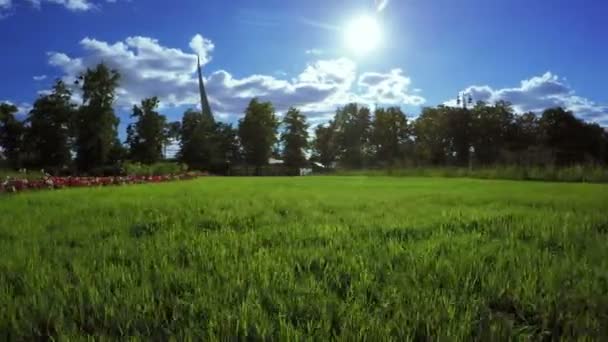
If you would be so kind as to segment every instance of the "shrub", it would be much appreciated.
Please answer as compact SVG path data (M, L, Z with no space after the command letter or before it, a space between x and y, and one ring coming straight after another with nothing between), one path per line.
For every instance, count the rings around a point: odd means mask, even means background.
M149 176L158 176L163 175L178 174L183 173L187 171L187 166L183 164L166 162L157 163L148 165L137 163L126 162L123 166L124 173L128 175Z
M472 171L467 168L457 167L431 167L429 168L419 167L400 169L396 168L364 170L338 170L333 174L352 176L382 176L405 177L467 177L485 179L533 180L540 181L581 182L608 182L608 169L604 167L593 165L574 165L569 167L557 168L550 166L545 167L501 166L474 168Z

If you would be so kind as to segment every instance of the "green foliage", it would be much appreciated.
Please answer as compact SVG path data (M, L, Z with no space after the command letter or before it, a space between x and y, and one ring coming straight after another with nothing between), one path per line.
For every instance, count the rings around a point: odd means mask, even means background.
M180 174L188 170L187 165L183 164L167 162L162 162L151 164L145 164L129 162L125 162L123 166L124 173L128 175L147 176L167 175L174 174Z
M355 168L360 168L366 166L370 156L370 148L369 141L371 133L371 114L368 108L353 103L338 109L335 114L334 123L340 148L339 149L338 158L341 164L346 167Z
M605 273L608 268L608 189L606 185L452 179L364 177L242 178L210 177L187 182L100 189L77 189L4 196L0 210L0 340L128 340L226 340L386 340L493 341L516 340L604 340L608 334L608 284Z
M27 141L33 154L33 164L38 167L44 168L48 170L56 170L69 167L72 159L73 125L75 118L76 110L75 105L71 103L71 92L60 79L55 84L52 92L48 95L42 96L34 103L33 108L30 112L27 119L30 126L27 131Z
M239 122L238 133L246 162L254 166L259 167L267 164L272 152L273 145L277 142L277 129L279 124L274 112L274 108L270 102L260 102L254 98L250 102L245 112L245 116Z
M159 102L157 97L144 99L139 107L135 105L131 117L137 121L127 127L127 143L129 146L129 154L131 160L147 164L152 164L157 162L163 158L163 147L168 139L167 134L171 134L175 135L175 124L168 129L166 122L166 117L156 112Z
M311 159L320 163L326 167L331 167L336 161L339 150L339 144L338 135L333 121L331 121L326 125L319 124L315 129L315 135L312 144L312 157Z
M6 103L0 103L0 147L10 166L15 169L20 168L24 150L24 141L25 127L22 122L18 120L15 116L18 110L16 106Z
M444 163L449 148L448 141L445 137L448 131L445 112L446 107L440 106L436 108L423 108L422 112L413 124L413 129L416 139L416 158L433 165L437 164Z
M510 104L499 100L493 107L480 102L471 111L471 132L469 133L472 137L470 143L475 149L475 160L484 165L490 165L498 162L501 152L508 149L518 141L514 131L517 127L518 121L515 120L516 117ZM468 157L468 147L464 146L465 150L462 152L465 158L460 164L466 164ZM522 133L531 128L531 126L520 129ZM535 131L535 135L539 131ZM527 147L531 145L523 145Z
M399 161L404 159L409 151L411 154L411 138L410 129L405 114L397 107L387 108L389 109L380 108L376 109L372 124L370 142L376 164L391 165Z
M217 148L217 160L212 170L214 172L218 172L224 174L229 171L231 165L235 164L240 162L242 158L237 136L238 134L236 129L230 124L216 123L216 139L218 143Z
M24 172L17 171L10 169L4 168L0 168L0 182L4 181L7 177L11 178L15 178L33 180L38 180L42 178L43 174L38 170L27 170Z
M228 167L228 163L233 162L238 158L238 149L236 137L236 132L231 125L221 123L217 123L200 113L193 110L188 110L183 116L179 135L181 138L178 159L195 169L200 169L208 171L224 173Z
M491 105L481 102L470 108L451 107L442 105L424 108L419 116L410 124L398 108L377 108L374 117L370 119L369 110L352 103L338 110L328 125L317 127L313 144L313 159L329 166L335 162L342 168L355 169L401 165L459 167L471 163L484 166L503 165L533 166L544 167L550 166L565 167L577 164L608 164L608 133L597 124L587 123L577 118L571 113L560 108L548 109L539 117L532 113L516 115L510 103L500 101Z
M76 141L77 163L80 170L87 171L105 166L109 163L111 152L116 146L118 119L114 113L113 106L120 76L116 70L110 70L105 64L100 64L94 69L89 69L79 78L82 83L83 103L78 112L76 122L77 136Z
M553 108L544 111L539 121L539 125L542 129L543 142L554 150L555 160L558 165L566 165L576 163L583 163L590 159L595 161L602 160L608 146L608 139L606 133L601 127L596 124L588 124L575 117L572 112L568 112L561 108Z
M307 160L305 152L308 148L308 128L309 126L306 121L306 117L297 109L292 107L288 110L283 119L282 124L284 128L280 139L283 145L282 157L285 164L288 168L297 170L307 165Z
M465 177L485 179L498 179L521 180L567 182L579 182L608 183L608 168L594 165L576 165L568 167L527 167L512 165L510 166L500 166L475 168L471 170L467 168L453 167L413 167L358 170L339 170L333 173L334 175L351 176L382 176L405 177Z

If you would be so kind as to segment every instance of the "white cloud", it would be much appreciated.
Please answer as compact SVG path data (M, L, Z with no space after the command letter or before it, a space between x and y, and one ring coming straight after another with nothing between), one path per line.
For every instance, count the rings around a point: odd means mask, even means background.
M346 103L348 93L356 76L356 67L353 61L343 58L342 59L317 61L308 65L303 72L291 80L286 80L266 75L254 75L239 79L233 77L229 72L222 70L212 73L207 80L207 88L212 106L219 113L240 115L250 100L255 97L272 102L278 112L284 112L291 106L296 106L313 118L321 116L334 111L336 106Z
M192 39L189 45L190 47L197 55L201 57L201 64L207 64L211 59L210 54L215 47L212 41L203 37L199 34L196 34Z
M119 71L121 75L118 103L119 106L129 106L140 101L145 97L158 96L166 104L173 105L192 104L195 97L197 88L196 81L193 75L196 69L196 56L179 50L162 46L157 39L136 36L112 44L87 37L81 40L80 44L85 51L84 57L70 57L64 53L54 52L49 53L49 64L60 68L65 73L64 80L69 84L84 70L101 62L105 63L110 67ZM207 55L201 55L202 61L206 61L210 59Z
M338 58L340 59L328 60L320 60L310 64L304 70L293 82L305 84L322 84L340 87L345 89L350 87L356 76L356 65L352 60L345 58Z
M36 8L41 8L41 3L49 3L61 5L68 9L72 11L86 11L94 9L99 8L102 1L86 0L26 0L29 2ZM116 2L116 0L105 0L105 2L112 3Z
M44 3L59 5L62 6L71 11L78 12L83 12L101 8L101 3L114 3L118 0L24 0L27 2L33 7L37 9L42 9ZM0 19L7 17L14 12L14 3L10 0L0 0Z
M46 79L47 77L47 75L40 75L36 76L33 76L33 80L37 81L41 81Z
M311 49L309 49L304 52L308 55L320 56L324 53L323 50L315 48Z
M546 72L545 74L521 81L520 86L512 88L494 89L488 85L467 87L464 91L470 93L475 101L483 101L491 103L501 100L507 101L511 103L516 111L521 113L530 111L535 112L539 112L551 107L563 107L571 111L585 119L599 122L608 120L608 106L598 104L589 99L578 96L572 88L567 84L566 80L550 72ZM452 99L444 103L448 105L456 105L456 100Z
M279 113L284 112L289 106L297 106L313 120L324 118L333 113L337 107L350 102L358 102L370 105L377 103L394 105L419 104L425 102L422 97L409 92L410 79L404 75L400 69L395 69L386 74L378 73L362 73L357 87L357 65L347 57L329 60L319 60L308 64L301 73L290 79L274 75L254 75L238 78L225 69L207 73L206 87L214 113L223 119L230 120L241 115L252 97L272 101ZM120 72L121 77L117 103L118 107L127 108L147 97L158 96L162 106L198 105L199 100L196 73L196 55L162 45L158 40L147 37L129 37L122 41L110 43L90 38L83 39L80 44L85 53L78 57L72 57L60 52L49 52L49 64L62 69L65 83L72 84L78 74L102 61ZM214 47L213 42L200 35L195 35L190 42L190 47L201 54L201 63L209 63Z
M11 0L0 0L0 19L2 19L10 15L11 14L12 2Z
M363 73L359 78L358 83L359 87L363 90L362 97L369 101L374 101L382 104L397 105L405 104L419 106L425 103L425 99L418 95L413 95L414 89L410 92L409 87L411 83L411 79L403 75L402 69L394 69L385 74L372 72Z

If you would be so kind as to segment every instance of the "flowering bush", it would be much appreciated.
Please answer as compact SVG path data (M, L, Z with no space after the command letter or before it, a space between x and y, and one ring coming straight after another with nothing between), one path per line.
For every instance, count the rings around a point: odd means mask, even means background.
M206 173L196 172L186 172L188 173L166 175L150 176L140 176L136 175L130 176L98 177L57 177L45 175L38 179L32 179L8 177L0 183L0 193L4 192L13 193L28 190L55 189L74 187L87 187L134 184L156 183L192 179L207 175Z

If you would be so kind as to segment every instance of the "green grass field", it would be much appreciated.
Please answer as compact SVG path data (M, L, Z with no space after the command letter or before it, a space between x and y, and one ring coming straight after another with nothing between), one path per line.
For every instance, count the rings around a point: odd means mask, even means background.
M73 189L0 196L0 340L27 339L51 336L58 340L79 339L88 335L109 339L133 336L143 339L240 338L295 340L363 340L494 340L509 337L544 339L571 337L594 339L608 338L608 185L427 178L352 177L326 177L294 178L208 178L176 183L93 189Z

